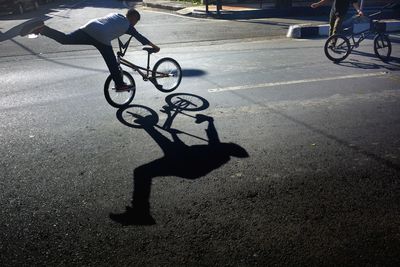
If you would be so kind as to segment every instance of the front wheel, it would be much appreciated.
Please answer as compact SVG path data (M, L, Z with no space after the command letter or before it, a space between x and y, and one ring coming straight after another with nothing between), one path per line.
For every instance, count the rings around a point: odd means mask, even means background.
M336 63L340 62L347 58L351 51L350 43L348 39L345 36L341 35L331 35L327 40L324 47L324 52L328 59Z
M182 71L180 66L177 61L171 58L161 58L154 66L152 72L152 79L157 89L163 92L170 92L176 89L179 85L181 81L182 77Z
M112 79L111 74L106 80L104 86L104 94L107 101L111 106L118 108L124 107L128 105L133 99L135 95L136 88L134 79L133 78L128 72L124 71L123 72L123 80L127 85L131 85L132 87L133 88L128 91L118 92L116 92L116 87L114 82Z
M387 34L377 34L374 39L374 49L375 55L383 61L385 61L383 62L389 61L392 49L391 44L391 42Z

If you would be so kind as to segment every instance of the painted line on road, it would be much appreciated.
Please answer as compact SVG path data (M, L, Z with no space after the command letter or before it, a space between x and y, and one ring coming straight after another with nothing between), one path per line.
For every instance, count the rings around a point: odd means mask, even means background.
M327 81L338 80L351 79L360 78L373 77L382 76L388 74L388 72L377 72L379 73L358 74L342 76L333 77L319 78L308 79L288 81L266 83L250 85L236 86L222 88L218 88L208 89L209 94L210 93L214 93L226 91L242 90L251 89L270 87L299 84L316 82Z

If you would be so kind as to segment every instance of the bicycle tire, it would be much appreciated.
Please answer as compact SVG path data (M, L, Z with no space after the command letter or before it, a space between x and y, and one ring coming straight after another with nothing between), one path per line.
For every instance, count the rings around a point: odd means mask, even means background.
M324 50L326 57L330 60L336 63L338 63L342 61L346 58L347 58L351 51L350 44L349 40L343 35L337 34L329 37L325 43ZM334 56L338 55L338 57Z
M376 35L374 39L374 51L375 55L379 58L384 62L386 62L390 60L390 58L392 50L391 42L388 36L388 35L380 33ZM385 49L383 48L387 48L386 53L384 53L386 52L381 50ZM385 43L387 46L385 47ZM383 52L384 54L380 53Z
M152 78L155 85L158 90L165 93L174 91L180 84L182 79L182 71L180 66L178 62L171 58L161 58L154 66L152 72ZM167 75L166 77L159 77L160 73Z
M133 85L133 87L130 91L124 92L115 92L115 87L116 86L112 87L112 83L113 81L111 75L109 75L105 82L104 87L104 94L107 102L112 106L116 108L120 108L129 105L135 96L136 88L135 82L133 78L128 72L124 71L123 72L123 78L124 82L128 81L127 85ZM120 101L116 101L116 99L117 95L122 100ZM111 92L112 94L109 93Z

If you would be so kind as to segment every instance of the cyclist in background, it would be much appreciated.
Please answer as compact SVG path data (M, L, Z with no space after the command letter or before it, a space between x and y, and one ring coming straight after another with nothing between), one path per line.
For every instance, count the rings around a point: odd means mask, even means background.
M358 14L358 16L363 16L363 12L360 9L360 7L358 3L358 0L334 0L331 10L330 15L330 25L329 36L336 34L341 30L342 24L347 13L349 6L351 2L353 6L354 7ZM311 4L311 8L316 8L321 6L330 0L319 0L321 1Z
M23 36L30 34L40 34L48 37L62 44L69 44L92 45L96 47L103 57L115 83L116 91L129 91L132 87L124 83L111 43L112 40L118 38L124 34L128 34L134 37L141 43L144 45L150 45L156 53L161 49L152 43L137 31L134 27L140 19L140 13L132 8L127 11L126 16L121 14L113 13L101 18L94 19L89 22L72 33L66 34L53 29L45 25L43 21L36 21L27 25L21 30L20 35Z

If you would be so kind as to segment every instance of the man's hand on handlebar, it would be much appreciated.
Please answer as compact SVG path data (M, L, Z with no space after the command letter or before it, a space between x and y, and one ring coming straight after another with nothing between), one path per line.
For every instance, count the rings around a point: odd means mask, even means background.
M156 45L152 44L154 43L149 43L149 45L153 48L155 53L159 52L160 50L160 48Z
M361 9L359 4L357 3L359 2L357 2L353 3L354 10L355 9L357 12L357 16L361 17L364 16L364 15Z

